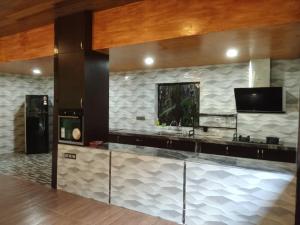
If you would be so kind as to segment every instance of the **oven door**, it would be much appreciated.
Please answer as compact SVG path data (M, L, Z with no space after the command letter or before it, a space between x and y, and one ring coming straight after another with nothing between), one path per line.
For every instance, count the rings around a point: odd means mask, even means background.
M59 129L58 134L59 132L59 143L83 145L84 142L83 137L83 121L81 116L59 116L58 121L59 119Z

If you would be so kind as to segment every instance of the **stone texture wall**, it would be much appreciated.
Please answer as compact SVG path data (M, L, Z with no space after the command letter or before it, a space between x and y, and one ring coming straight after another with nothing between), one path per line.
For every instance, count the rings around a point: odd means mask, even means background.
M200 82L200 113L236 113L234 93L234 88L241 87L248 87L249 81L249 72L248 63L242 63L240 64L232 64L182 68L176 68L153 70L111 73L110 82L110 129L123 129L138 130L159 131L162 129L154 125L157 118L157 84L162 83L191 82ZM238 133L244 135L249 135L255 138L265 140L265 136L276 136L287 145L296 146L298 129L298 107L300 76L300 59L294 60L276 60L271 62L271 86L282 86L286 88L287 104L287 114L239 114L238 123ZM202 118L200 118L200 125L208 124L233 126L235 122L229 119L225 120L218 118ZM198 131L203 135L212 135L232 137L234 130L214 129L209 129L209 132L205 133ZM136 116L145 116L145 121L136 120Z
M52 141L52 109L54 90L54 84L53 77L35 77L31 75L25 75L3 74L0 73L0 153L15 152L25 152L25 124L24 115L25 95L49 95L49 123L50 145Z

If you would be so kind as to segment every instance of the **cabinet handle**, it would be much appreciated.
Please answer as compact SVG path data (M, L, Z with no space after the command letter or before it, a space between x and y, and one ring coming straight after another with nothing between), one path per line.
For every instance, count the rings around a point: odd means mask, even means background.
M230 154L229 153L228 149L230 148L227 146L226 146L225 150L226 148L226 155Z
M83 107L83 99L81 97L80 101L80 105L82 109Z
M262 160L264 157L264 150L261 150Z
M261 150L257 149L257 158L260 158L260 151Z
M137 142L141 142L142 140L137 138L136 140Z
M83 42L80 42L80 47L83 51Z

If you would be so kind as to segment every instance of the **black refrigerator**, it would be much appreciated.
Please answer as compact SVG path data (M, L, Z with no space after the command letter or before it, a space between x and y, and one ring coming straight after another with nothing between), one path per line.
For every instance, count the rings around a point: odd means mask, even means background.
M49 153L49 126L48 119L49 121L48 112L48 95L26 95L25 108L25 153L28 154Z

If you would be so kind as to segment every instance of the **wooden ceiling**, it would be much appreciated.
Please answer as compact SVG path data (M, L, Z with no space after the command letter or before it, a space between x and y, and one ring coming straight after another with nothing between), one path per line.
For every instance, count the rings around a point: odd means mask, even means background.
M114 72L162 68L182 67L231 63L244 62L257 58L288 59L300 58L300 22L293 24L289 24L264 28L235 30L208 34L200 36L193 36L160 41L122 47L112 48L109 50L110 58L110 71ZM34 67L41 68L44 76L53 75L53 61L52 57L46 57L32 60L0 63L0 72L20 74L31 74ZM225 53L228 48L235 48L239 50L238 57L230 59L225 56ZM145 66L144 61L145 56L151 56L155 58L155 64L150 67Z
M0 37L24 31L52 23L56 17L65 15L85 10L102 10L111 8L134 2L139 0L1 0L0 3Z
M53 55L54 43L54 36L53 21L54 17L87 9L99 10L93 12L93 50L107 49L156 41L165 45L163 40L199 35L205 35L211 33L249 28L270 27L285 24L294 24L300 22L300 0L270 0L266 1L256 0L247 1L225 0L186 0L182 1L176 0L83 0L12 0L0 0L0 11L1 19L0 24L0 62L31 59ZM39 27L28 30L28 29L39 25ZM126 4L119 7L114 7L121 4ZM15 33L8 36L1 35ZM40 24L47 24L40 27ZM26 31L14 33L22 30Z
M110 72L137 70L149 68L163 68L182 67L230 63L245 62L257 58L286 59L300 58L300 23L253 29L249 29L235 30L208 34L200 36L193 36L160 41L122 47L113 48L109 50L110 58ZM239 50L239 55L235 58L228 58L225 54L228 48L235 48ZM150 67L144 65L144 57L151 56L155 58L155 63Z

